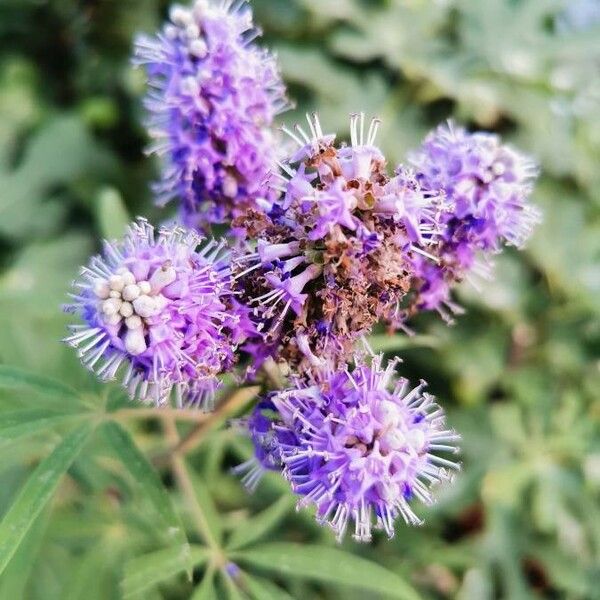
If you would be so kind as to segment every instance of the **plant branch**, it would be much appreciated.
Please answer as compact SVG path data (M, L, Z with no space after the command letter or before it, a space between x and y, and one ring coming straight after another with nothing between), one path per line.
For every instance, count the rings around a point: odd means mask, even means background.
M260 386L248 386L250 387L240 388L234 391L226 398L221 403L214 412L207 414L205 419L197 424L189 433L175 444L172 447L168 452L169 455L183 455L195 448L205 434L213 428L221 423L238 410L258 394L260 390Z
M218 542L213 535L205 515L196 497L192 481L186 466L184 457L174 452L170 457L170 464L178 486L187 503L197 529L199 533L213 554L213 559L218 563L225 563L225 558L223 552ZM180 439L175 420L172 416L163 420L163 425L167 441L170 445L175 446L180 443Z
M141 408L121 409L109 414L110 416L117 419L122 418L151 418L166 419L184 420L196 422L201 422L206 421L209 416L207 413L203 413L195 409L179 409L168 407L158 407L156 408Z

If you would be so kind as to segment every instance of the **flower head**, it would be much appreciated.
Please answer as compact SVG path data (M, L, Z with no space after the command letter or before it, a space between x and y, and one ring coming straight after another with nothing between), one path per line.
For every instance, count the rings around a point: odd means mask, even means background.
M140 35L136 42L135 63L146 66L150 90L144 102L150 113L149 132L156 141L150 151L165 157L161 181L155 187L159 203L163 204L174 198L180 198L183 221L189 226L203 228L210 223L223 222L264 201L272 199L272 193L263 186L267 173L275 165L276 143L270 128L276 114L286 108L284 89L274 56L252 43L260 32L253 27L251 10L241 1L196 0L190 9L175 5L170 11L171 21L155 36Z
M80 280L74 283L73 303L65 307L66 311L78 314L84 323L70 326L71 334L65 341L78 349L82 362L102 379L113 379L123 365L123 383L132 398L161 404L167 402L173 393L178 404L189 403L210 406L214 391L219 385L218 376L232 367L239 319L231 303L229 263L221 256L224 243L210 242L200 249L201 236L178 228L161 230L156 236L153 227L142 218L129 227L123 241L119 243L104 242L103 254L92 258L87 266L82 269Z
M440 126L427 137L422 146L411 158L420 186L431 193L445 195L447 208L439 214L440 233L436 245L429 250L436 257L434 262L423 260L422 256L415 256L414 266L416 277L422 281L418 300L422 307L433 308L447 302L450 287L475 270L488 271L484 257L500 251L504 243L522 248L541 218L540 210L528 201L537 172L535 164L531 159L502 144L498 136L480 132L471 134L450 124Z
M384 154L374 145L379 121L374 119L366 133L364 114L351 117L351 145L336 145L335 136L323 134L316 115L308 116L310 135L297 125L295 132L283 128L298 143L299 149L287 162L280 164L281 172L273 175L273 184L282 194L282 203L274 205L268 213L249 213L238 221L258 242L255 253L244 256L235 268L236 287L245 301L253 310L266 345L294 367L319 368L343 364L352 354L355 341L368 332L378 320L391 318L410 286L412 256L424 251L437 237L437 218L440 208L436 194L424 191L410 169L398 169L393 175L387 174Z
M298 379L296 387L274 393L269 400L278 413L277 419L270 418L261 429L267 432L271 441L269 455L274 456L273 446L279 448L275 463L280 465L294 492L300 496L299 505L315 505L318 522L330 524L341 541L350 521L354 521L354 537L360 541L370 541L373 522L391 538L394 534L394 521L401 516L408 524L421 524L409 504L414 497L427 505L433 503L430 486L451 478L450 473L458 468L458 464L440 456L440 452L457 453L455 445L459 437L453 430L446 428L444 414L431 395L423 392L424 382L412 390L406 378L395 378L395 362L383 369L380 357L376 357L370 366L360 362L352 372L348 370L321 374L312 382ZM257 436L255 429L251 433L257 447L261 447L264 436Z

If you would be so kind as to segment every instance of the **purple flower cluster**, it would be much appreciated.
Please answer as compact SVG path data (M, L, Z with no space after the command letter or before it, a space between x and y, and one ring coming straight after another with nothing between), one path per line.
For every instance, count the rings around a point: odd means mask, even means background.
M374 118L366 133L364 114L351 117L351 145L336 145L334 135L323 135L319 121L315 115L308 117L309 134L297 125L295 133L286 129L300 147L273 177L273 184L283 197L269 212L249 212L235 222L258 240L255 252L243 254L237 262L236 287L243 302L251 308L264 346L262 356L273 354L286 361L295 369L341 366L351 358L356 342L381 320L397 321L400 303L412 286L414 256L430 257L429 248L437 242L439 214L445 206L438 192L424 189L411 169L400 167L392 176L388 175L383 154L374 144L379 121Z
M539 210L528 202L538 168L531 159L502 144L498 136L480 132L471 134L450 124L440 126L427 137L420 149L410 157L417 174L417 179L424 190L442 195L448 200L447 209L439 213L438 238L432 252L436 260L430 261L416 256L415 271L419 280L417 302L419 308L440 308L444 305L452 306L449 296L451 286L465 278L472 271L485 276L488 269L486 262L489 255L500 251L503 243L522 248L541 216Z
M145 103L150 114L149 133L156 140L150 151L165 157L161 181L154 188L159 205L178 198L184 223L188 226L203 229L209 224L226 222L249 208L271 201L274 195L262 184L276 161L276 142L271 126L276 115L286 108L285 91L274 56L252 43L259 33L252 23L252 14L243 1L197 0L190 9L175 5L170 12L171 22L156 36L140 35L136 42L135 63L146 67L149 80L149 90Z
M264 470L280 471L299 497L299 506L314 505L318 521L330 525L341 540L352 521L356 540L370 541L374 525L391 537L398 517L413 525L421 522L410 506L413 498L427 505L434 501L430 487L450 478L459 465L439 453L456 453L457 433L446 427L444 413L421 384L411 389L407 380L396 375L395 360L384 367L378 355L367 361L356 352L359 342L370 352L367 337L378 323L407 330L405 321L419 311L434 309L450 320L452 288L464 279L486 274L489 257L506 245L522 247L541 215L528 201L537 169L531 160L501 143L497 136L443 125L429 135L406 165L390 169L376 142L379 119L366 123L363 113L350 116L350 144L336 142L336 135L324 134L316 114L307 116L307 127L281 128L298 145L292 155L281 161L279 144L271 128L275 115L285 107L284 90L273 55L251 44L257 33L244 0L196 0L192 8L173 7L170 22L156 37L141 36L136 43L136 63L146 65L150 88L145 104L152 114L150 134L158 140L152 151L166 156L162 180L155 188L159 204L178 197L185 228L155 229L142 219L131 225L121 243L105 243L102 255L92 258L77 282L68 310L81 318L66 341L77 349L83 363L104 380L120 375L131 397L160 405L172 401L209 408L223 375L242 362L248 379L268 360L265 370L280 367L276 379L289 376L290 383L263 395L247 418L242 421L254 444L254 457L236 469L250 490L256 487ZM202 243L198 232L226 222L236 234L236 251L232 257L221 242Z
M65 341L77 349L83 364L104 380L114 379L119 371L123 371L123 383L132 398L161 405L174 396L177 405L190 404L210 408L215 390L220 384L219 375L231 369L235 361L235 346L240 334L239 327L240 318L232 308L230 268L223 252L225 243L210 242L199 248L202 239L198 234L178 228L163 229L156 236L152 226L142 219L131 225L121 243L105 242L102 255L93 257L82 270L80 280L74 282L72 301L64 310L77 314L84 323L70 326L71 334Z
M446 428L444 414L431 395L423 392L424 382L412 389L406 379L395 377L395 362L383 367L378 356L370 366L360 362L355 369L320 374L312 382L299 378L295 387L274 393L268 400L259 405L247 423L256 449L256 458L240 467L246 471L245 483L253 489L264 469L281 469L299 498L299 506L315 505L317 522L330 524L340 541L343 537L350 521L354 521L354 538L359 541L370 541L373 522L391 538L394 534L394 522L399 516L407 523L415 525L422 523L409 505L413 497L428 506L434 501L429 487L451 478L451 473L460 467L457 463L443 457L439 453L456 453L459 437L453 430Z

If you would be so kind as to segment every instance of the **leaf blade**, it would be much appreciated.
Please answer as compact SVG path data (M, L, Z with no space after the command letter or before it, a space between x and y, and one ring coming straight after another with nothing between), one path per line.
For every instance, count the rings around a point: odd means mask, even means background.
M189 552L189 546L183 525L173 506L171 498L165 489L156 471L139 449L128 432L114 421L109 421L104 424L104 432L120 460L127 469L150 502L165 528L167 538L171 538L177 544L187 547ZM190 562L187 569L191 572L192 566Z
M293 498L287 494L279 498L275 503L248 521L243 526L236 529L231 536L227 545L228 550L238 550L243 547L251 544L261 538L280 522L290 510L294 503Z
M83 447L93 429L93 424L86 424L66 436L50 455L43 460L36 468L20 492L0 524L0 574L4 571L34 521L51 498L62 476L68 469Z
M6 443L19 438L34 434L47 428L50 428L56 425L64 424L74 420L82 419L85 415L80 412L53 411L51 410L34 408L34 409L13 410L0 412L0 447Z
M207 549L199 546L190 547L173 546L132 559L125 565L125 574L121 584L124 598L129 598L146 592L161 582L189 569L190 564L195 567L203 564L209 559L209 553Z
M16 389L25 388L38 393L44 396L63 399L67 398L72 400L79 399L79 394L73 389L60 382L54 380L19 368L8 365L0 365L0 388Z
M283 542L267 544L233 554L237 559L258 568L290 576L294 576L332 584L345 585L383 594L402 600L419 600L420 596L405 580L398 575L373 562L350 554L339 549L312 545L303 545Z

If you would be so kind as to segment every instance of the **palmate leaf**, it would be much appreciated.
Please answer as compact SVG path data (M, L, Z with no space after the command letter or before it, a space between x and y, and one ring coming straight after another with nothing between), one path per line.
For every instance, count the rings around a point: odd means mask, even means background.
M343 585L385 595L402 600L418 600L421 596L401 577L377 564L335 548L312 545L302 545L291 543L271 543L232 554L235 559L254 567L287 576L305 578L326 583Z
M20 492L0 524L0 574L3 572L34 522L53 495L62 475L66 472L83 447L93 429L93 424L89 423L80 427L66 436L53 452L38 465Z
M115 422L106 422L102 428L113 449L140 489L143 495L152 505L160 521L156 525L163 530L167 541L173 544L179 552L187 553L188 558L187 571L191 573L193 564L189 546L183 525L173 506L171 498L162 483L157 473L144 455L138 448L128 432Z
M163 581L167 580L189 569L190 565L196 567L203 565L209 559L209 553L206 548L199 546L174 546L132 559L125 565L125 574L122 583L123 598L139 597L150 589Z

